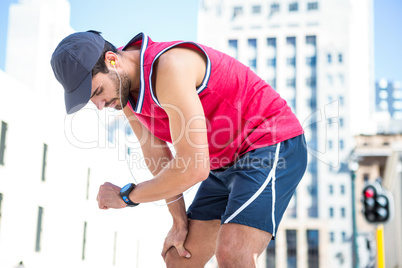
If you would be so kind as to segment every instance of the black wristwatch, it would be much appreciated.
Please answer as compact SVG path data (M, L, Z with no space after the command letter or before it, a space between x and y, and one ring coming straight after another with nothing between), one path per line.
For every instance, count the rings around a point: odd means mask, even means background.
M129 198L129 195L133 189L134 189L136 185L134 183L130 183L121 188L120 193L120 195L123 200L127 205L128 206L132 207L140 205L138 204L140 203L136 203L132 202Z

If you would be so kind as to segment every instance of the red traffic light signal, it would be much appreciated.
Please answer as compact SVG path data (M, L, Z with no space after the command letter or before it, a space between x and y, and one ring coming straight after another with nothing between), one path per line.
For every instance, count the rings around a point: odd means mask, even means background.
M392 197L390 193L384 189L382 187L380 183L376 182L375 184L369 184L364 187L363 192L363 199L362 197L363 205L363 213L367 221L371 223L380 223L385 222L389 220L391 215L391 203Z
M375 193L374 190L370 187L368 188L364 191L364 194L366 198L373 198Z

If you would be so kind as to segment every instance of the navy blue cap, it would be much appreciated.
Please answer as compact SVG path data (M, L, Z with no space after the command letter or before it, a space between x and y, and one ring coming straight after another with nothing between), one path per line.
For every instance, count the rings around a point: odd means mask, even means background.
M61 41L53 53L51 60L51 65L56 79L61 83L64 88L65 94L65 100L66 110L69 115L76 112L86 105L90 99L92 88L92 70L101 55L104 48L105 42L102 36L94 32L78 32L68 36Z

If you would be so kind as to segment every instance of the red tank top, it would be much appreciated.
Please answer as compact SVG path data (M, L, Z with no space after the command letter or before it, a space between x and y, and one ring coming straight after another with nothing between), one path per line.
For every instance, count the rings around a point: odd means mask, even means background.
M158 138L167 142L172 143L170 132L168 116L153 93L151 79L154 64L161 54L173 47L189 47L200 51L206 55L207 61L206 73L202 83L196 90L201 101L206 119L211 170L222 167L234 162L241 155L251 150L275 144L294 137L304 133L302 126L284 99L282 99L276 91L247 67L235 59L223 53L208 47L192 42L175 41L171 42L153 42L145 33L139 33L127 45L119 49L124 49L135 44L141 44L140 61L141 76L140 81L140 91L137 99L129 98L128 105L145 127Z

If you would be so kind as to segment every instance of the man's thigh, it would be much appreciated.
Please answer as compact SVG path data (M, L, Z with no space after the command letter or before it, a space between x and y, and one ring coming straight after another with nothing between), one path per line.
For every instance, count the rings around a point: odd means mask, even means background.
M177 250L173 247L168 250L165 260L167 267L193 267L195 268L200 267L204 267L206 263L210 260L215 253L217 239L219 230L221 225L220 220L201 221L199 220L189 220L189 229L187 238L185 242L184 247L191 253L191 258L187 259L179 256Z

